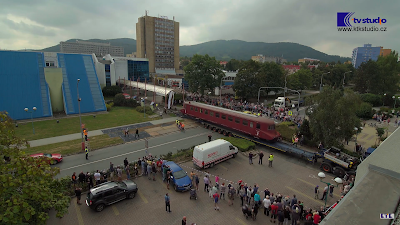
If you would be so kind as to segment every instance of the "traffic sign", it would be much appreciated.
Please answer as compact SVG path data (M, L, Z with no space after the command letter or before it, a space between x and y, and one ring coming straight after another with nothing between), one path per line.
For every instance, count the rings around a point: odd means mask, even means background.
M292 116L293 115L292 111L290 111L288 112L289 116Z

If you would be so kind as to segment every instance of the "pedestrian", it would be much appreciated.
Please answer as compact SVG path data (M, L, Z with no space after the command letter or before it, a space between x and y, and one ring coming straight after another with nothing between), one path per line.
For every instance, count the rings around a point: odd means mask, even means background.
M234 188L235 187L231 186L228 191L229 205L233 205L234 198L235 192Z
M88 160L88 147L86 145L85 150L86 160Z
M125 169L127 176L127 180L130 180L131 176L130 175L130 169L128 164L125 168Z
M135 138L139 138L139 131L137 127L135 133Z
M169 213L171 212L170 207L170 198L168 194L167 192L164 198L165 198L166 211Z
M210 184L208 176L206 175L204 178L204 191L209 192L209 182Z
M123 162L124 163L124 167L128 166L129 163L126 157Z
M243 206L243 204L246 194L244 187L241 186L239 191L239 195L241 200L241 206Z
M284 216L284 212L282 210L278 210L277 215L278 225L283 225L285 219Z
M322 198L319 200L324 200L325 198L326 197L327 197L329 186L328 188L328 184L324 189Z
M268 188L267 187L264 191L264 198L265 198L270 195L270 192Z
M319 187L318 184L315 188L315 199L319 199Z
M253 221L254 220L256 220L256 217L258 213L259 207L259 205L258 204L254 204L252 210Z
M86 177L86 181L88 185L88 188L90 191L91 187L93 187L93 181L92 177L89 172L87 172Z
M148 163L147 168L148 179L151 180L151 177L150 176L152 171L152 167L151 163Z
M155 178L155 176L157 171L156 167L156 163L154 162L153 162L152 167L153 181L157 180Z
M318 224L320 223L321 219L321 217L318 212L314 212L313 215L313 224L317 225Z
M274 159L274 155L271 153L268 160L269 160L269 167L272 167L273 159Z
M253 154L251 151L248 156L249 158L249 164L253 164L252 160L253 156Z
M274 222L276 222L278 207L275 201L271 206L271 217L270 222L276 223Z
M128 136L129 138L129 128L126 128L125 133L125 137Z
M80 205L81 205L80 201L81 199L82 189L78 187L76 187L75 192L75 193L77 200L77 204Z
M246 198L247 200L247 204L251 205L250 204L253 191L251 186L247 188L247 194Z
M261 150L259 153L259 160L258 164L262 165L262 160L264 156L263 152Z
M71 175L71 180L73 184L74 188L76 186L77 180L76 174L74 171L72 177Z
M196 174L195 176L195 187L198 192L199 189L199 178Z
M269 195L265 196L265 197L263 201L264 211L264 215L269 216L269 211L271 204L271 202L269 198Z
M261 203L260 194L259 196L258 192L255 192L253 199L254 199L254 204L258 204L257 205Z
M212 137L211 133L209 136L208 134L208 139L210 143L212 138Z
M219 184L219 175L218 175L216 176L215 177L215 183Z
M169 170L168 169L166 177L167 183L167 188L169 191L169 186L171 179L171 171Z
M95 179L96 185L99 185L100 184L100 180L101 176L99 172L99 170L98 170L94 173L94 177Z
M293 205L297 204L297 200L296 195L293 195L293 198L292 198L290 206L292 207Z
M81 172L78 176L79 181L81 185L81 188L85 182L85 178L87 177L85 175L82 170Z
M122 170L118 165L117 170L118 181L122 181Z
M330 193L330 197L333 197L333 193L334 187L333 185L330 185L329 189Z
M186 216L183 216L182 223L182 225L186 225L187 219L186 221Z
M220 197L221 199L225 199L225 195L226 189L225 183L223 182L220 189Z
M284 216L284 223L282 224L286 225L289 225L289 221L291 220L291 216L290 207L289 206L285 207L285 208L283 212Z
M219 211L218 203L219 197L219 196L218 192L217 192L213 194L214 202L214 207L215 205L214 209Z
M211 191L209 193L209 197L212 198L213 198L213 195L218 192L218 190L215 184L211 189Z
M168 168L166 165L162 165L162 169L163 181L166 181L167 174Z
M291 216L292 225L297 225L300 219L300 209L298 204L294 204L292 207L292 211L291 215L292 217Z
M161 172L162 161L160 157L156 164L157 168L157 172Z
M112 162L110 162L110 168L109 166L110 175L110 179L113 180L114 174L114 166Z

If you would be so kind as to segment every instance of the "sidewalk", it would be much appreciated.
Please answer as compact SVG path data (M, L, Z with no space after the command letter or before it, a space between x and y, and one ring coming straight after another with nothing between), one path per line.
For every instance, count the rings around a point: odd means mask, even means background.
M65 135L48 138L30 141L29 140L30 146L30 147L34 147L46 145L51 144L68 141L80 139L82 138L81 133L75 133L73 134ZM89 131L89 136L91 137L106 134L102 131L104 130L127 127L125 126L138 125L136 124L129 124L121 126L108 128L101 129L99 130ZM176 117L170 117L168 118L146 122L140 123L137 124L151 123L153 125L157 125L165 123L172 122L180 118Z

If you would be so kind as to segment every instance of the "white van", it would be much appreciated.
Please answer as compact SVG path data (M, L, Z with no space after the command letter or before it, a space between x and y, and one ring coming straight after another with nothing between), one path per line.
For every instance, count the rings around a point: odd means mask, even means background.
M201 145L195 146L193 153L193 161L194 165L200 168L205 168L212 167L216 164L223 161L236 156L238 152L238 148L233 146L230 142L222 139L218 139Z

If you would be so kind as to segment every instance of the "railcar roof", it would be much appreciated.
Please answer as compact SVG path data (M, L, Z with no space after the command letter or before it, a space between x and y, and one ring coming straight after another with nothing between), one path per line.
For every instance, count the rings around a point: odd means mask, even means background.
M248 114L241 112L220 107L215 106L197 102L191 101L185 101L185 105L186 104L193 106L201 107L210 110L212 110L232 116L240 116L240 118L248 118L250 121L250 119L254 121L271 124L275 124L275 122L265 117L260 117L256 115L250 114Z

